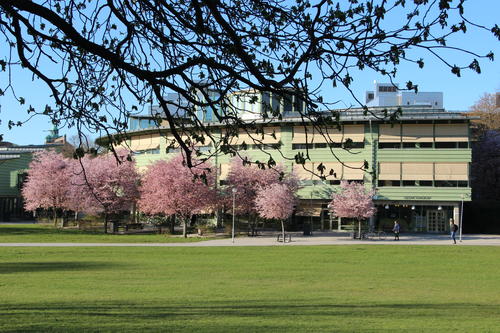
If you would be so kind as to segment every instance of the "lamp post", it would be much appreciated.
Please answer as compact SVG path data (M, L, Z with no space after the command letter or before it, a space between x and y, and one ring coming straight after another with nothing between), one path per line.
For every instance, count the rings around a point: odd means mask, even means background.
M460 214L459 231L459 242L462 242L462 234L463 216L463 210L465 194L462 194L461 197L461 207Z
M232 189L233 201L232 218L232 242L234 245L235 229L235 196L237 191L236 188L234 188Z

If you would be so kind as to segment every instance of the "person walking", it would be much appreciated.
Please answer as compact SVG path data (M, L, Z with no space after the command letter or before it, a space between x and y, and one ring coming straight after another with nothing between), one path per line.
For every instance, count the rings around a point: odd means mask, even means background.
M394 221L394 226L392 230L394 233L394 237L395 235L394 241L399 241L400 225L398 222L399 221Z
M451 238L453 241L455 245L456 243L456 232L457 232L459 228L458 225L455 224L453 218L450 218L450 226Z

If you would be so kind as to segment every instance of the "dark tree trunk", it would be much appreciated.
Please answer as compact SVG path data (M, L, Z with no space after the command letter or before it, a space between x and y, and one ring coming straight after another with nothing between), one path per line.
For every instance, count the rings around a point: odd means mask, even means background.
M285 245L285 231L284 224L284 220L281 220L282 232L283 245Z
M55 207L53 209L53 216L54 222L53 220L54 226L55 227L57 228L57 211Z
M104 233L107 234L108 232L108 216L107 212L105 212L104 217Z
M172 235L176 232L175 231L176 215L172 215L174 216L171 216L170 221L171 222L170 225L170 232Z
M361 232L361 221L362 220L358 219L358 225L359 235L358 233L359 239L362 239Z

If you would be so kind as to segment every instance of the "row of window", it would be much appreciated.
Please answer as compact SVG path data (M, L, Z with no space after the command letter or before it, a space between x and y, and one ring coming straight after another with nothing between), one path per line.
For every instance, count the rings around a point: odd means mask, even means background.
M134 151L134 155L154 154L160 154L160 149L159 147L154 149L142 150Z
M398 142L379 142L378 147L380 149L413 149L411 148L417 149L428 148L433 149L431 148L438 149L464 149L469 148L469 142L402 142L404 143Z
M295 150L316 149L335 148L356 149L363 149L365 146L364 142L352 142L348 143L331 143L299 144L292 144L292 149Z
M411 180L405 180L401 181L397 180L378 180L378 186L381 187L392 186L390 187L410 186L433 187L469 187L468 181L445 181L441 180L437 181L430 181L426 180L426 181L421 180L417 181Z

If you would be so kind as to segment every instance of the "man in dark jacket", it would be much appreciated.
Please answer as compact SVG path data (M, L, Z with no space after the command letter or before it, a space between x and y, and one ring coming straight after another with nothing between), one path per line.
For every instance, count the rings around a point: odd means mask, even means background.
M455 245L456 243L456 232L457 232L459 228L458 225L455 224L453 218L450 218L450 226L451 238L453 241Z

